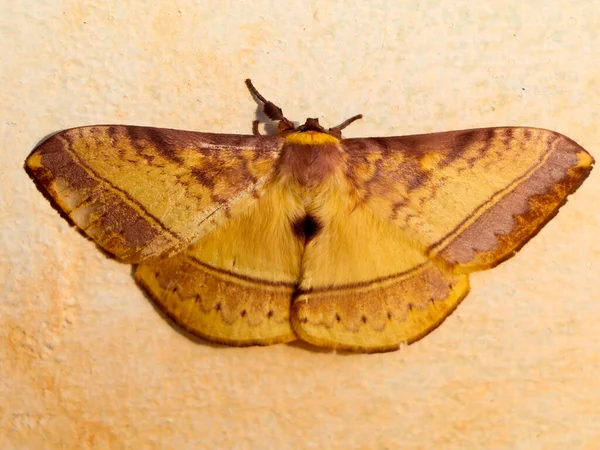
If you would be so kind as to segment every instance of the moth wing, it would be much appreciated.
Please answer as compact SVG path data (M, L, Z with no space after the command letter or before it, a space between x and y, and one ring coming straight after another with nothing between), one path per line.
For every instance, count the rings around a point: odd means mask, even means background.
M303 258L301 280L291 315L293 329L300 338L318 346L363 351L383 351L396 349L403 342L410 343L422 337L439 325L463 299L469 290L468 272L489 268L511 256L549 220L589 173L594 159L571 139L550 131L526 128L494 128L391 138L349 139L341 142L346 152L345 187L334 189L342 195L324 197L319 210L310 213L320 221L320 230L307 245Z
M235 345L265 345L296 340L290 324L290 304L300 276L303 242L295 236L291 224L293 218L302 216L304 207L301 196L291 187L274 180L259 191L256 199L240 210L234 210L230 219L222 226L208 233L185 250L175 256L137 265L135 280L148 292L160 308L183 328L210 341Z
M318 210L311 211L311 215L318 218L320 231L307 243L303 257L301 282L292 307L291 318L293 329L300 338L317 346L370 352L395 350L402 343L413 342L437 327L455 308L468 292L468 275L454 273L429 261L419 244L390 221L377 216L365 203L356 203L356 197L351 195L353 188L348 185L346 189L335 189L340 195L323 197Z
M548 222L588 175L594 162L593 158L580 146L570 139L553 131L531 128L506 127L468 130L420 135L384 138L346 139L342 143L348 155L347 174L365 203L378 216L396 225L424 250L429 257L449 265L457 272L470 272L490 268L510 257Z
M258 191L268 178L283 142L279 137L215 134L145 127L115 125L111 126L93 126L71 129L55 134L40 144L26 160L26 170L40 188L69 219L105 250L124 262L135 263L163 255L178 252L227 220L232 208L240 207Z

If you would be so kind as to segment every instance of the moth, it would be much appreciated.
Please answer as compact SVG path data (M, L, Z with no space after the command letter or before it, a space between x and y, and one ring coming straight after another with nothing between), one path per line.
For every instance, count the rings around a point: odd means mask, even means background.
M184 329L207 340L237 346L283 343L299 339L321 347L363 352L389 351L419 339L437 327L457 306L469 291L469 273L491 268L511 257L552 218L589 174L595 161L579 144L557 132L527 127L499 127L404 136L343 139L341 131L361 115L357 115L328 130L312 117L299 127L286 118L280 108L263 97L247 79L247 86L269 119L278 123L277 136L260 135L255 125L253 135L217 134L125 125L98 125L64 130L43 141L26 159L26 170L40 189L68 219L100 247L120 261L135 265L135 280L162 310Z

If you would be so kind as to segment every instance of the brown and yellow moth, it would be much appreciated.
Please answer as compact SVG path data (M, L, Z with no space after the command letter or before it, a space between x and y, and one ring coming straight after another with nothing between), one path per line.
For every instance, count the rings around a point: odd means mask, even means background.
M367 352L392 350L423 337L439 325L469 292L469 273L490 268L511 257L550 220L591 171L594 159L574 141L553 131L521 127L488 128L395 137L342 139L341 130L361 116L356 116L327 131L314 118L297 127L284 116L281 109L261 96L248 79L247 84L268 118L278 123L278 136L248 135L217 134L123 125L88 126L59 132L41 143L26 160L26 169L38 186L77 227L118 260L136 265L135 280L179 326L210 341L234 345L267 345L301 339L317 346Z

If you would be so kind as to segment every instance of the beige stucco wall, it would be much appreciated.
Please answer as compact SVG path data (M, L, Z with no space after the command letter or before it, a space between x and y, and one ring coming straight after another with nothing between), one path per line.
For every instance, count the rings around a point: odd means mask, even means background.
M559 130L600 158L600 2L594 1L349 1L113 1L0 1L0 33L3 49L0 64L0 219L0 449L362 448L367 449L600 449L600 214L599 210L600 172L598 168L558 215L517 257L493 270L472 276L472 294L441 327L419 343L388 354L343 356L294 345L240 349L208 345L185 334L161 317L132 281L130 267L111 261L66 224L34 187L22 169L23 160L39 140L58 129L93 123L139 124L218 132L249 133L256 106L242 82L248 76L295 121L318 115L329 126L359 112L366 117L347 130L346 136L405 134L498 125L529 125Z

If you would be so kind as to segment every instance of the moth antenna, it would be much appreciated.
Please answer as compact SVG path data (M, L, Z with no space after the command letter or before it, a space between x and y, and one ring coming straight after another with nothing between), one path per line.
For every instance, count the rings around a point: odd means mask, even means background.
M248 88L252 94L260 100L263 104L270 103L270 102L265 99L257 90L252 83L250 79L246 79L245 82Z
M250 79L246 79L245 82L248 88L252 95L256 97L263 105L263 111L266 116L270 119L274 121L278 121L282 122L279 127L280 132L289 130L294 129L293 123L286 118L283 114L282 109L273 103L265 99L257 90L252 83Z
M363 114L358 114L346 120L340 124L334 127L329 129L329 131L334 133L338 133L345 128L355 121L363 118Z

